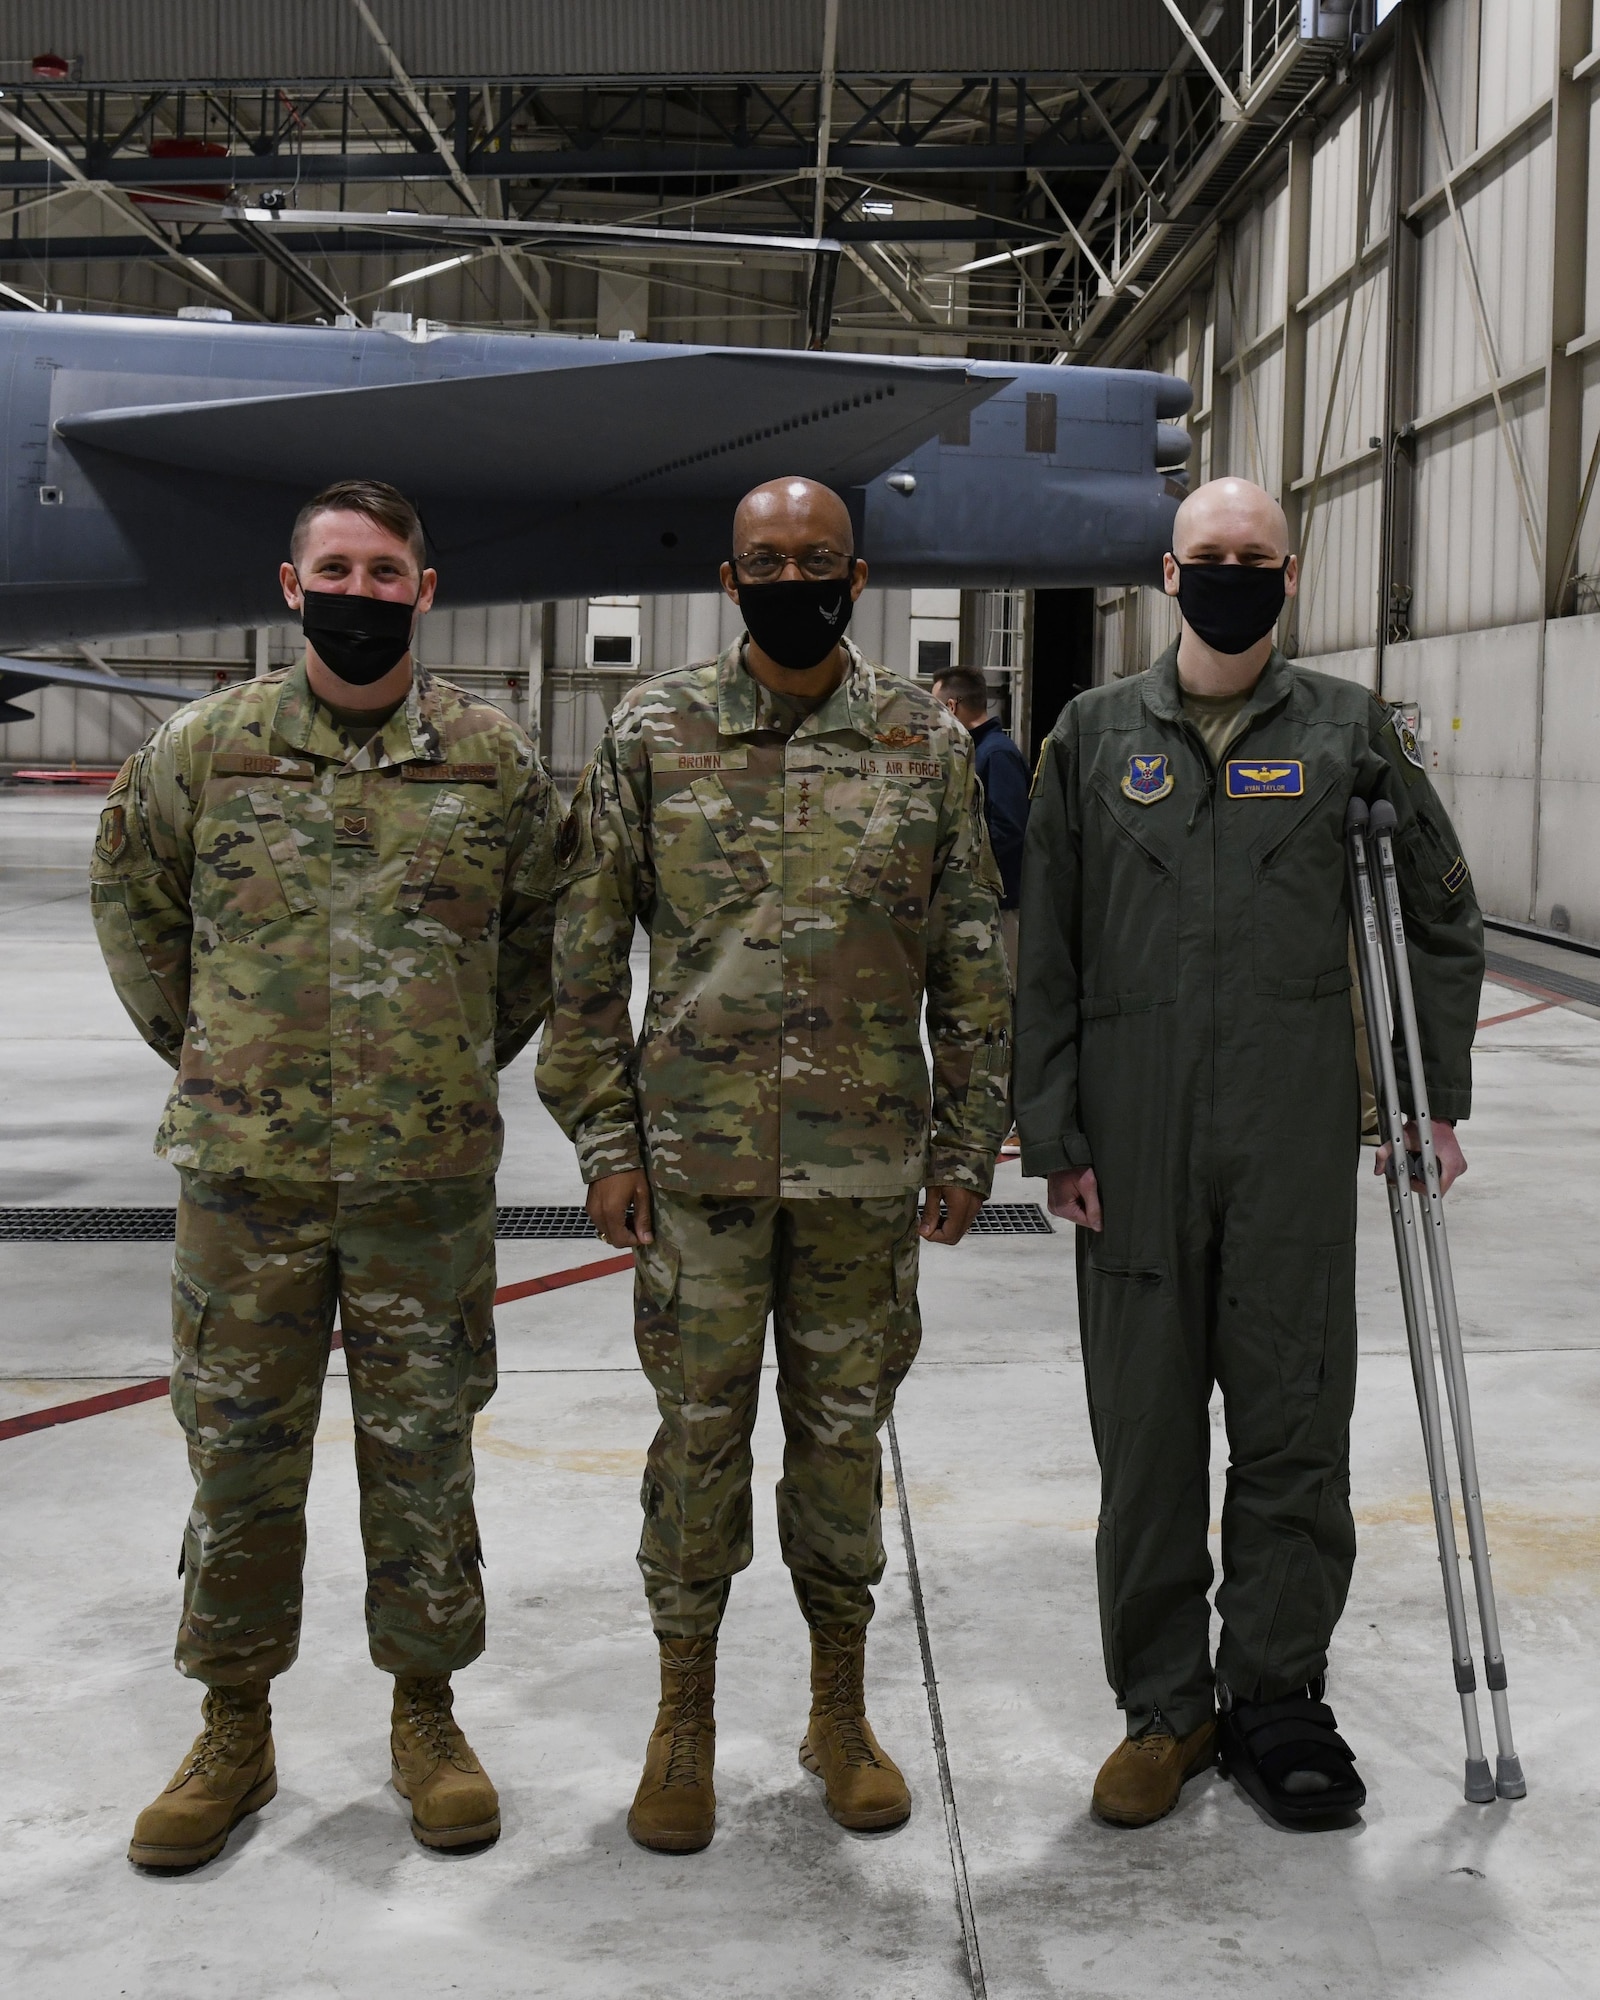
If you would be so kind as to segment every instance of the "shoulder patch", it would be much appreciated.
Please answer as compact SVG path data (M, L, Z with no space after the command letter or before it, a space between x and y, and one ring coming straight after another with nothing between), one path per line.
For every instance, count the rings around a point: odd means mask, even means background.
M501 773L497 764L464 764L408 762L400 766L402 779L411 782L450 783L497 783Z
M109 804L101 811L95 846L97 855L107 862L116 862L127 846L126 809L122 804Z
M1463 857L1458 854L1442 878L1443 885L1448 893L1454 895L1466 886L1470 878L1470 872Z
M126 759L108 790L107 797L108 803L117 799L127 790L130 785L138 753L134 753Z
M1415 730L1403 710L1397 707L1390 710L1390 722L1402 755L1419 771L1425 769L1422 752Z

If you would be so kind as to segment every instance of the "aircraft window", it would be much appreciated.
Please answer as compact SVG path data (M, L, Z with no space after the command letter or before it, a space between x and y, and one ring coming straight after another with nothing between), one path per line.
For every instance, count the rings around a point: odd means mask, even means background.
M1026 425L1025 448L1028 452L1055 453L1057 438L1057 396L1052 392L1028 392L1026 399Z
M971 442L971 412L969 408L947 415L943 420L939 433L940 444L947 446L969 446Z

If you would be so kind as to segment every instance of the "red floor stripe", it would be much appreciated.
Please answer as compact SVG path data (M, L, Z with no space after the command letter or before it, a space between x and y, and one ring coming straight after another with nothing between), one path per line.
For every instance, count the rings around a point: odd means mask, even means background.
M633 1269L634 1256L630 1253L567 1269L500 1288L494 1296L497 1305L562 1288L596 1278Z
M0 1441L154 1399L169 1392L169 1381L163 1377L114 1390L76 1401L33 1411L0 1422Z
M0 1421L0 1442L63 1424L159 1398L169 1393L169 1378L160 1377L60 1405L46 1407ZM630 1252L500 1288L495 1293L496 1305L565 1287L632 1268L634 1259ZM336 1349L342 1345L342 1334L335 1328L331 1345Z
M1549 1010L1561 1004L1553 1000L1543 1000L1528 1006L1478 1021L1476 1027L1480 1029L1517 1020Z

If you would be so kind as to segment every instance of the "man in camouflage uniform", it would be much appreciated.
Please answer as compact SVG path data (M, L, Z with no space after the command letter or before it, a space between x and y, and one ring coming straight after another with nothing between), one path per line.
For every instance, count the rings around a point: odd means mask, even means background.
M985 843L969 735L937 702L836 637L866 579L838 496L806 480L780 480L745 497L723 579L751 634L713 660L661 675L630 692L614 715L563 831L554 1005L538 1063L540 1094L576 1144L592 1216L609 1242L636 1248L636 1341L662 1417L644 1472L641 1565L661 1655L662 1701L628 1828L641 1845L684 1853L713 1837L714 1647L732 1576L751 1561L750 1447L767 1317L773 1317L786 1456L778 1493L779 1542L812 1636L812 1715L800 1759L824 1780L828 1810L847 1827L892 1827L910 1814L909 1791L867 1724L863 1691L865 1632L883 1565L879 1431L921 1339L916 1296L919 1241L957 1242L983 1202L1008 1117L1009 995L998 926L997 877ZM640 1039L629 1027L629 952L636 920L651 934L651 987ZM933 1089L920 1035L925 1004Z
M415 511L391 487L346 481L302 510L283 587L309 632L304 663L196 701L159 728L119 773L101 820L93 867L94 920L116 990L147 1042L178 1072L155 1145L182 1177L174 1271L173 1407L185 1431L196 1492L183 1543L184 1601L176 1665L206 1685L205 1728L168 1788L140 1817L129 1856L146 1867L191 1868L219 1853L233 1824L276 1792L267 1684L296 1658L301 1613L306 1489L336 1308L342 1331L355 1424L371 1658L394 1677L393 1778L426 1845L468 1847L497 1837L498 1799L452 1718L449 1676L483 1649L484 1611L473 1495L472 1419L494 1390L494 1173L501 1147L496 1072L528 1042L548 1008L555 825L551 788L528 738L498 710L411 666L410 624L434 596ZM386 619L390 637L346 629Z

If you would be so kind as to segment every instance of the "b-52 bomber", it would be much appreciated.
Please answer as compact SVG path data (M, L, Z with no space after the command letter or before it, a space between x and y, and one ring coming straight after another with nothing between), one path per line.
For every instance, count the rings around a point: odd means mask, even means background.
M331 479L363 475L390 480L417 503L452 604L707 590L726 554L732 506L753 483L791 471L820 479L846 495L875 584L904 587L1059 586L1154 581L1181 487L1188 385L1155 372L455 331L429 327L276 327L99 315L0 315L0 413L10 474L0 489L0 649L137 633L282 621L276 574L297 505ZM48 681L113 685L79 667L0 661L0 699Z

